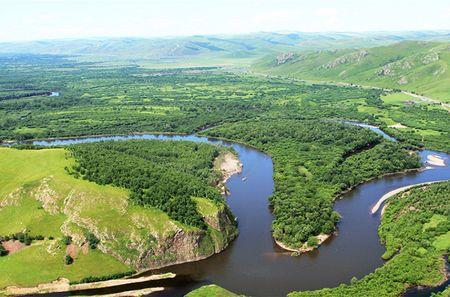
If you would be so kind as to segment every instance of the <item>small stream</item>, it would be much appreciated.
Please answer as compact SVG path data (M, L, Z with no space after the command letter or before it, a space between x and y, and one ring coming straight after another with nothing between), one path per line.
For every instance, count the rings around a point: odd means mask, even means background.
M335 204L335 209L343 216L338 225L338 234L325 242L318 250L295 257L278 247L274 242L270 231L273 218L269 208L268 198L274 189L272 160L269 156L257 150L241 144L191 135L161 135L146 134L140 135L82 138L45 141L35 141L34 144L48 146L114 140L145 139L160 140L185 140L197 142L205 142L234 147L243 165L243 171L228 180L227 185L231 193L226 199L235 216L239 219L239 235L226 250L205 260L177 265L144 274L164 272L173 272L177 274L176 279L158 282L157 286L163 286L167 289L150 296L182 296L192 290L204 285L213 283L237 293L252 296L284 296L289 292L296 290L312 290L327 287L334 287L342 283L348 283L352 277L360 278L372 272L384 263L381 257L385 250L378 237L377 230L380 223L380 212L371 215L370 209L382 195L396 188L418 183L450 179L449 154L426 150L419 152L424 162L429 154L438 155L446 159L446 167L431 167L427 170L387 176L368 182L343 195ZM154 282L129 285L106 289L72 293L94 295L140 289L156 285ZM394 140L376 127L369 128L389 139ZM428 296L413 293L407 296Z

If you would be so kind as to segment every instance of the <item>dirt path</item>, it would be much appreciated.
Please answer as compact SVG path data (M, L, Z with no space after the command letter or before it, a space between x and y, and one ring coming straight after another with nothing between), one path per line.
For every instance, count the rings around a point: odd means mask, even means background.
M450 112L450 105L442 102L425 96L419 95L406 91L402 91L402 93L413 97L418 99L424 102L436 104L440 105L443 108L449 112Z

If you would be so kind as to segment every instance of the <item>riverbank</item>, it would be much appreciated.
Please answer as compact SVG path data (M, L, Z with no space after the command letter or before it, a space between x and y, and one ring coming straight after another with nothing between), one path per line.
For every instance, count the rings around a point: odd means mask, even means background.
M431 184L446 181L444 180L440 181L437 181L422 183L415 184L403 187L398 188L387 193L381 197L371 209L371 214L375 214L379 209L383 203L391 197L395 195L405 191L412 188Z
M238 158L234 153L227 151L221 152L219 156L214 160L214 170L221 172L221 178L217 185L223 195L230 193L226 187L226 183L230 177L241 172L242 172L242 164Z
M337 232L334 232L330 234L320 234L316 236L316 246L310 246L305 242L300 248L296 248L290 247L282 242L274 239L275 243L281 248L288 251L295 253L294 255L305 253L312 251L316 249L333 235Z
M445 159L437 155L429 155L428 154L426 163L433 166L437 166L442 167L446 166Z
M52 282L43 284L33 287L23 287L11 286L6 288L3 293L6 295L12 295L16 296L25 295L33 295L55 293L73 292L86 290L99 289L104 289L117 286L142 283L152 281L175 278L176 275L172 273L167 273L165 274L153 275L145 277L118 279L97 282L77 284L71 285L69 280L65 278L61 278ZM151 288L151 292L163 289L156 286L156 288Z

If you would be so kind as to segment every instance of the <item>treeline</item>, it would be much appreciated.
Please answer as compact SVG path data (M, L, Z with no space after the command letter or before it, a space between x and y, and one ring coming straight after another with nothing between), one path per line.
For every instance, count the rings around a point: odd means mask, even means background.
M51 92L31 92L27 93L13 94L2 96L0 96L0 101L5 100L17 99L29 97L38 96L50 96L51 94Z
M398 144L387 142L370 130L344 124L314 120L291 120L279 118L277 119L263 119L255 121L244 121L232 124L228 124L208 130L204 134L209 136L222 137L250 144L271 155L274 162L274 171L275 191L270 200L275 218L272 228L274 238L292 247L299 247L313 236L333 231L339 216L333 209L333 198L344 190L381 174L420 167L418 155L405 150Z
M75 176L84 178L102 185L110 184L130 190L130 199L138 205L155 207L167 213L171 218L192 226L205 229L206 225L197 209L196 203L190 198L195 197L208 198L223 204L220 193L213 185L219 177L220 173L213 171L213 161L219 154L219 148L208 144L203 144L181 141L127 141L125 142L105 142L73 145L68 148L77 162L69 172Z
M297 292L290 293L288 297L357 296L389 297L400 296L407 288L419 286L435 286L444 280L445 260L444 258L450 248L448 237L450 226L450 205L448 201L450 194L450 182L442 183L415 188L405 193L401 193L389 199L387 208L384 213L379 231L379 235L392 259L373 272L360 280L353 278L350 285L343 284L336 288L313 291Z
M22 86L36 90L55 89L60 90L62 95L58 97L35 97L24 100L12 100L0 101L0 140L12 139L21 140L40 138L71 136L82 136L96 134L118 134L150 131L192 133L206 127L255 118L263 114L273 116L289 113L310 118L345 118L363 121L371 121L371 115L359 112L355 107L346 107L340 103L346 100L354 100L378 95L378 91L347 87L341 87L321 85L310 85L278 79L269 79L209 70L204 68L178 69L167 71L151 70L135 67L101 68L91 64L79 63L65 59L36 59L31 65L26 57L21 57L16 60L0 61L0 96L14 96L13 89Z

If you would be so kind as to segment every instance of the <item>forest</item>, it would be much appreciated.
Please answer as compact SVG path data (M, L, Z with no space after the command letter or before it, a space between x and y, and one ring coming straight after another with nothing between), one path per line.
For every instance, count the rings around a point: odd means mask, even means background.
M213 67L162 69L149 69L138 64L128 63L107 64L98 62L81 62L69 56L35 55L4 56L0 55L0 98L9 98L0 102L0 141L58 137L68 137L98 134L120 134L138 132L166 132L189 133L200 131L205 128L231 122L262 117L276 118L281 115L287 118L316 119L343 119L359 121L381 126L387 131L415 147L425 147L448 151L449 147L450 120L446 111L424 102L409 105L388 103L384 100L385 92L379 89L364 89L359 87L309 83L283 78L259 76ZM406 128L396 129L387 127L397 123L403 124ZM47 96L52 92L58 92L60 96Z
M224 138L249 144L269 154L274 161L274 171L275 191L270 200L275 218L272 226L274 238L291 247L300 248L310 237L333 232L340 215L333 210L333 199L343 191L370 179L387 173L420 167L419 158L398 144L386 141L372 131L342 123L313 120L277 120L244 121L225 125L205 131L205 135Z
M434 286L443 281L442 271L445 266L445 258L450 246L449 234L450 224L450 206L447 201L450 194L450 181L427 186L417 187L390 199L384 213L379 231L379 235L387 250L385 258L390 260L384 265L360 280L354 278L349 285L343 284L336 288L305 292L291 292L288 297L321 296L359 296L363 291L365 296L400 296L407 287L418 286Z
M175 141L127 141L125 142L104 142L74 145L69 147L70 152L77 162L72 168L67 168L68 172L78 178L82 178L103 185L110 184L130 190L130 200L138 205L155 207L165 212L173 219L188 225L203 229L207 227L192 197L208 198L219 204L224 203L219 192L214 186L220 178L220 172L213 170L213 161L219 154L220 148L206 144Z
M434 104L416 101L406 104L403 99L396 102L391 99L399 93L377 89L307 82L286 78L265 76L228 68L208 67L165 69L151 69L133 62L81 62L70 56L36 55L2 56L0 60L0 142L23 141L49 138L125 134L145 132L198 134L229 139L251 145L271 156L274 163L275 190L270 200L274 218L271 232L276 240L292 248L317 245L317 235L334 233L339 216L333 209L333 201L342 193L359 184L381 175L421 167L419 157L411 151L426 148L450 152L450 119L447 112ZM128 141L72 145L68 149L76 163L66 167L66 171L81 182L92 181L99 185L113 185L126 190L126 199L148 211L156 211L182 224L184 228L211 231L199 211L196 199L200 197L221 207L226 205L215 186L220 176L213 168L213 161L223 148L186 142ZM338 288L297 294L339 296L342 292L351 294L365 290L370 293L378 286L383 295L392 295L400 290L400 284L434 284L439 280L435 270L442 265L442 251L435 247L434 235L440 239L448 225L441 217L448 216L448 209L442 206L435 217L431 213L448 193L448 184L431 186L424 190L413 190L407 200L421 211L404 215L394 202L387 208L379 234L388 248L384 258L392 258L387 264L369 276ZM368 130L342 123L344 119L376 125L400 142L391 142ZM414 238L413 233L429 223L427 230ZM405 229L396 229L390 220ZM422 194L426 196L423 203L418 201ZM59 96L48 96L53 92L58 92ZM408 210L408 204L398 206ZM129 252L123 245L123 255ZM123 226L132 224L124 220ZM418 270L417 276L409 272ZM443 246L438 238L437 246ZM131 259L139 258L136 253Z

